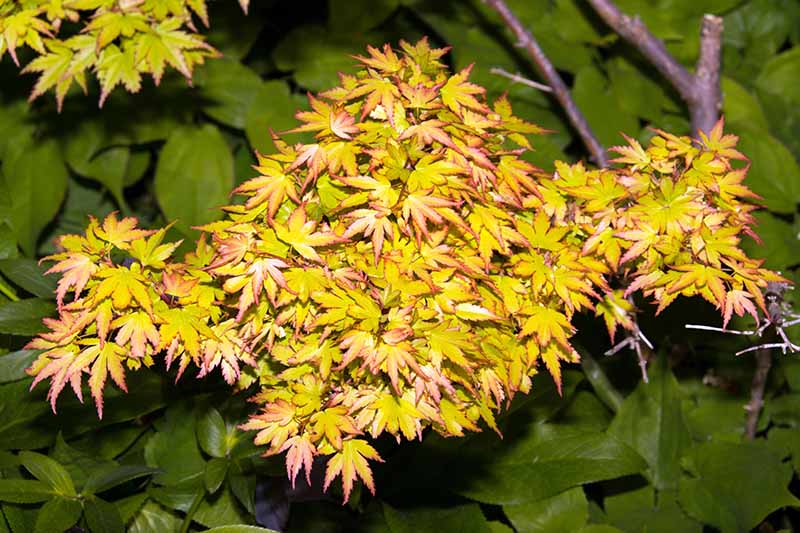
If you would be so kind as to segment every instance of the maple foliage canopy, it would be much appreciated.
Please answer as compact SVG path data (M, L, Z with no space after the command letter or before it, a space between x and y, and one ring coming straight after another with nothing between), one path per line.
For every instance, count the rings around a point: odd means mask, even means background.
M679 296L701 296L718 308L725 324L733 316L766 309L761 289L780 278L739 249L740 236L751 233L754 194L742 184L748 165L720 124L699 142L658 131L646 148L630 138L609 170L559 163L551 176L524 160L530 136L545 130L515 117L506 97L487 103L482 87L469 82L470 67L451 76L441 60L446 52L423 41L369 49L358 75L341 75L341 85L310 98L311 110L298 113L298 132L315 132L315 143L291 145L275 135L276 154L258 154L257 175L234 190L241 201L225 207L226 218L200 228L205 234L182 262L172 257L178 243L164 243L164 231L140 230L134 218L92 220L84 235L63 236L51 270L62 274L57 288L59 315L29 347L45 350L30 369L35 384L49 379L51 405L68 384L80 399L85 373L100 416L107 379L125 390L125 372L160 362L178 366L178 377L193 366L201 377L218 368L228 383L250 390L259 409L244 426L269 455L285 452L288 477L309 476L315 456L330 456L324 485L341 476L346 500L358 478L374 492L370 462L381 458L368 441L387 432L399 440L419 438L427 427L449 437L496 426L495 416L517 393L530 391L532 374L545 367L560 388L562 364L580 359L570 342L575 314L589 311L603 318L612 337L618 329L633 331L633 297L637 292L664 309Z

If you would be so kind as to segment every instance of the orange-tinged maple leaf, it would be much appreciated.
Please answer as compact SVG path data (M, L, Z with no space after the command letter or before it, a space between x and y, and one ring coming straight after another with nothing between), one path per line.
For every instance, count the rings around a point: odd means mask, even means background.
M648 153L642 147L638 141L622 133L622 135L628 143L628 146L621 145L611 147L609 151L617 152L622 156L611 160L611 162L616 163L631 165L631 171L636 171L648 167L651 163L651 159Z
M130 241L128 253L140 263L142 267L149 267L159 269L165 268L165 262L182 242L182 240L174 243L161 244L167 231L171 225L157 231L147 238L141 238Z
M253 430L258 431L253 442L258 445L269 445L268 455L279 453L285 442L298 433L299 425L295 417L296 407L286 400L279 399L274 402L267 404L259 414L251 415L248 422L239 426L241 430L249 431Z
M276 225L273 229L280 240L288 244L304 258L316 262L324 262L314 248L343 242L347 240L329 231L314 232L318 223L308 219L304 206L300 206L292 212L285 225Z
M326 490L337 476L341 475L344 494L344 503L348 501L353 487L353 483L359 477L374 495L375 490L372 473L367 460L383 462L376 450L365 441L360 439L351 439L343 442L341 449L329 459L324 482L324 490Z
M371 57L366 57L358 55L352 56L369 67L387 74L392 74L403 68L404 64L402 59L394 52L389 44L384 44L382 50L373 46L367 45L367 51Z
M525 321L520 332L520 337L531 336L535 336L540 346L545 347L549 345L551 339L555 339L557 343L566 349L571 351L571 347L568 341L568 337L574 333L574 328L569 321L565 314L553 308L538 305L527 310L528 317Z
M127 250L130 242L137 239L141 239L151 235L156 232L152 230L143 230L137 228L138 220L133 217L126 217L118 220L116 212L112 212L104 220L101 226L97 227L94 231L96 236L118 248Z
M743 154L734 148L738 142L739 138L735 135L731 134L723 134L724 122L724 117L721 117L712 129L707 135L702 131L698 131L702 143L710 150L720 155L729 159L748 160Z
M301 469L305 470L307 484L311 486L311 479L310 477L313 465L313 459L317 452L316 448L307 435L303 434L294 436L285 441L279 450L280 452L287 451L286 460L287 473L294 489L297 476Z
M353 420L347 412L347 408L343 406L336 406L327 408L314 414L310 419L310 430L315 442L324 437L331 446L340 451L343 445L343 437L360 434L361 432L355 425Z
M458 205L458 203L447 199L429 195L433 191L418 191L407 196L403 202L402 207L402 216L407 221L411 218L415 227L418 241L422 236L429 237L428 226L429 222L436 225L442 224L445 219L444 209L450 208Z
M734 312L741 317L746 312L755 318L758 324L759 316L758 310L751 300L752 297L750 293L740 290L732 290L726 293L723 316L723 329L726 327Z
M420 422L421 414L414 406L414 396L413 391L408 391L404 397L398 397L389 393L383 393L371 404L371 408L375 410L375 415L370 428L370 435L375 439L385 430L396 436L397 441L400 442L400 433L408 440L412 440L416 437L420 439L422 435Z
M105 342L102 346L98 345L87 348L79 355L77 359L89 358L92 354L94 361L91 370L91 374L88 381L92 395L95 400L99 418L103 418L103 390L107 376L110 375L115 384L126 393L125 373L122 362L126 352L122 347L112 342Z
M469 108L477 111L485 113L489 111L488 107L475 98L476 95L484 95L485 89L475 84L466 81L474 65L470 65L457 74L451 76L440 90L442 101L446 106L456 113L460 113L463 107Z
M398 140L403 140L415 137L423 146L427 146L431 144L435 141L454 150L459 151L458 147L454 144L450 136L440 127L447 124L441 120L431 119L409 127L401 134Z
M92 302L99 303L110 296L114 306L118 310L127 309L133 301L137 303L150 314L152 313L152 300L146 285L147 281L142 274L140 266L135 262L129 269L121 266L101 269L95 275L102 280L95 288L92 294Z
M147 313L137 311L117 318L112 322L111 326L118 329L115 339L116 344L123 346L130 342L130 355L139 359L144 358L148 351L151 353L159 346L159 338L158 331L151 318ZM150 346L150 350L147 349L148 342Z
M63 273L57 284L56 299L58 307L61 308L66 293L72 288L74 292L74 299L78 300L83 290L86 286L90 278L100 269L96 263L97 259L89 255L82 253L68 253L64 254L58 254L44 258L44 260L53 259L62 259L46 271L45 274L49 274L59 272Z

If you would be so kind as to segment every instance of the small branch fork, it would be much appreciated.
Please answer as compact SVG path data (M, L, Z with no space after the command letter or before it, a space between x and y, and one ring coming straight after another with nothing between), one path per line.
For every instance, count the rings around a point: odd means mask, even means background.
M643 344L651 351L654 351L654 346L639 328L634 315L633 326L633 330L620 342L604 353L605 356L611 356L625 348L629 348L635 352L637 356L638 362L642 375L642 379L645 383L649 382L647 370L648 358L645 354Z
M756 351L756 366L751 385L751 399L745 407L747 414L745 429L745 437L751 440L755 438L759 418L763 403L768 374L772 364L772 355L770 350L781 349L783 354L800 352L800 347L790 341L784 329L800 323L800 315L791 312L791 307L783 298L785 291L791 287L784 283L769 283L765 294L768 314L763 323L754 330L732 330L710 326L691 324L686 325L687 329L718 332L737 335L762 337L772 327L780 342L764 342L736 352L736 356Z

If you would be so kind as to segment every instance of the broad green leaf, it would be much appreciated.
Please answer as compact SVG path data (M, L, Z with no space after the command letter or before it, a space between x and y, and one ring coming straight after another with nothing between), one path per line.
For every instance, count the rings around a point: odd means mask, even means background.
M619 107L627 113L657 123L661 120L662 113L661 109L665 98L664 90L644 72L640 66L621 57L606 62L610 81L610 89ZM618 145L618 139L613 143Z
M145 466L143 465L124 464L120 465L110 465L94 473L88 478L82 492L91 494L100 493L132 480L156 474L161 471L159 469Z
M249 521L248 515L241 506L228 488L224 488L213 495L206 496L198 508L194 516L194 520L206 527L210 528L241 524L245 523Z
M7 383L20 380L29 377L25 371L41 352L38 350L20 350L0 356L0 384Z
M567 407L559 413L558 420L560 424L566 424L584 429L590 431L603 431L607 429L612 417L611 413L607 407L600 401L596 395L582 389L576 393Z
M16 238L10 225L4 221L0 221L0 259L6 260L15 258L19 255ZM0 173L0 180L2 180L2 176ZM3 209L0 206L0 211Z
M256 479L254 474L247 475L231 473L228 477L228 481L231 491L239 503L245 510L251 514L255 514L255 501Z
M27 451L22 451L19 455L20 462L35 478L46 484L55 492L60 495L67 496L75 496L76 494L74 483L71 477L65 468L56 461L44 455L35 452Z
M209 494L215 494L224 481L229 467L229 461L226 459L222 459L214 457L206 464L204 479L205 486Z
M388 18L400 6L400 0L328 0L329 28L335 32L354 32L370 30Z
M42 323L43 318L54 314L55 308L54 302L37 298L31 298L14 302L8 302L4 304L0 304L0 333L4 333L16 335L34 335L46 330Z
M64 197L67 188L68 172L61 155L57 142L52 139L33 141L29 138L16 136L2 163L2 175L5 181L5 186L0 188L0 195L5 194L10 201L8 212L8 221L13 230L22 249L30 257L34 256L35 247L41 232L57 213Z
M740 137L740 142L737 148L751 160L752 166L748 172L745 184L764 198L763 203L772 211L780 213L793 213L800 198L800 167L791 152L779 141L765 131L754 128L740 128L735 130Z
M50 453L50 457L55 460L66 469L77 488L80 493L86 493L84 486L88 478L97 472L114 466L112 462L89 454L76 449L66 442L60 433L56 438L55 444Z
M205 533L276 533L274 529L268 529L263 527L242 525L240 526L223 526L207 529Z
M757 243L748 238L743 241L742 247L750 257L765 259L765 267L780 270L786 270L789 266L797 264L797 259L800 252L800 243L796 228L782 219L764 210L754 214L758 224L754 229L763 242Z
M140 492L128 497L115 501L114 503L124 523L129 523L132 518L136 515L148 499L148 494L144 492Z
M119 511L115 505L98 498L88 498L84 504L84 514L91 533L123 533L126 529Z
M800 429L794 427L790 428L782 427L774 427L769 430L767 443L772 450L784 457L791 457L792 464L796 473L800 471Z
M576 487L557 495L534 502L503 506L504 512L514 526L517 533L571 533L577 531L586 524L588 517L588 503L582 487Z
M34 530L38 511L38 507L22 504L11 504L5 503L1 505L3 513L12 533L22 532L26 533Z
M294 78L302 88L312 91L321 91L335 86L338 82L338 72L353 72L355 62L349 55L361 52L363 43L353 38L348 38L349 33L333 33L318 25L306 25L298 27L286 34L273 51L272 57L279 69L285 71L292 71Z
M128 533L177 532L181 525L182 520L179 516L163 507L157 503L149 501L138 510L128 528Z
M772 130L791 148L795 155L800 154L800 112L798 108L800 101L800 88L796 82L800 73L800 47L794 47L773 57L763 65L762 69L755 82L756 87Z
M765 131L770 128L757 96L748 91L744 86L727 77L722 77L721 86L723 97L723 106L722 113L725 118L727 125L735 130L739 125Z
M684 420L678 383L667 366L667 358L661 354L655 364L650 364L649 383L641 382L633 393L626 398L609 428L609 433L631 446L649 463L649 477L654 487L659 490L676 489L681 472L679 461L691 444L691 437Z
M464 477L464 487L458 491L468 497L484 503L491 503L503 505L523 503L544 499L581 484L613 478L642 472L646 467L645 461L632 449L611 435L575 430L565 427L536 424L527 434L515 441L510 440L503 442L503 448L483 456L486 463L476 467L478 471Z
M212 13L212 22L211 27L207 34L208 42L222 53L224 57L229 57L241 60L245 58L257 40L266 20L253 11L259 6L255 3L250 8L250 15L248 16L243 13L239 6L232 3L223 3L217 2Z
M761 442L741 443L717 442L711 441L694 447L681 462L688 474L681 479L679 497L682 508L692 517L720 529L724 533L736 531L748 531L756 526L771 512L785 506L798 506L800 501L787 490L793 474L792 466L782 462L781 457Z
M253 149L265 154L276 152L270 131L279 132L290 129L298 125L298 121L294 117L294 109L298 107L298 103L291 95L288 85L283 80L273 80L263 83L248 112L245 127L247 139ZM297 137L290 135L286 137L294 142Z
M461 533L490 533L490 529L487 521L478 505L474 503L442 508L424 507L413 507L406 509L397 509L383 503L384 516L390 533L439 533L443 531L457 531Z
M209 123L199 128L186 127L175 130L169 137L160 154L155 177L155 191L158 202L167 219L176 221L176 225L184 234L192 235L196 234L190 227L207 223L219 218L220 212L218 208L226 204L228 200L227 195L233 185L233 159L227 144L217 128Z
M54 299L57 277L53 276L47 276L43 273L49 268L45 265L40 265L34 260L26 258L0 260L0 271L4 276L23 289L35 296L46 299Z
M148 465L163 470L152 479L158 485L172 486L195 487L202 485L205 467L205 463L198 447L195 432L195 414L186 404L182 403L173 406L167 410L165 417L156 422L156 433L151 436L145 447L145 457Z
M48 500L54 496L53 490L46 484L40 481L35 480L13 479L0 479L0 501L15 503L36 503Z
M670 533L678 531L685 533L701 533L703 529L702 524L687 516L678 504L677 497L677 491L661 491L656 493L650 485L642 488L605 496L603 503L609 522L627 532Z
M208 409L198 420L197 425L197 437L202 450L213 457L219 458L225 457L229 450L227 448L227 439L228 431L224 420L218 411L213 407Z
M130 142L129 136L116 133L106 127L104 121L99 119L81 121L75 132L67 138L64 150L66 162L74 171L107 187L121 208L126 208L123 192L126 182L131 151L127 146L119 146Z
M582 69L576 73L575 82L572 92L576 103L583 112L590 126L600 142L607 147L619 144L623 139L619 132L636 132L639 128L638 121L634 115L628 113L622 109L608 86L608 82L600 71L595 67L588 66Z
M260 77L252 70L238 61L226 59L220 59L208 63L205 67L205 80L202 87L201 95L207 102L203 109L208 115L222 123L238 129L244 129L250 107L260 91L263 83Z
M82 504L76 499L72 499L61 497L57 497L43 504L37 516L34 533L49 533L65 531L71 528L79 519L82 513Z

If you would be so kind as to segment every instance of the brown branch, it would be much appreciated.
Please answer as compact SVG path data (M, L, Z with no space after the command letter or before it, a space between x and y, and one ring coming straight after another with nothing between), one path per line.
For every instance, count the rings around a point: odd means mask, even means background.
M692 132L696 134L698 130L708 133L718 119L721 106L721 95L719 84L721 37L723 27L722 18L711 15L705 15L702 23L700 52L694 75L690 73L669 53L661 40L654 36L638 17L632 17L621 12L612 0L587 0L604 21L618 34L638 49L650 62L675 88L690 110Z
M592 131L586 119L580 111L571 96L569 90L552 64L546 56L532 34L528 31L503 0L483 0L486 4L500 15L506 25L512 32L517 40L517 46L525 49L532 59L540 74L546 81L558 101L566 113L571 124L577 131L596 164L601 167L606 167L608 162L605 150Z
M689 105L691 117L692 132L701 131L708 134L718 120L721 109L722 98L720 86L721 46L721 41L723 26L722 18L712 15L705 15L702 24L700 42L700 50L695 73L695 98L694 103Z
M759 417L763 406L763 400L768 374L772 364L772 356L771 351L767 348L761 348L756 353L756 367L751 385L751 398L745 408L747 412L747 416L745 430L745 437L750 440L754 439L757 429Z

